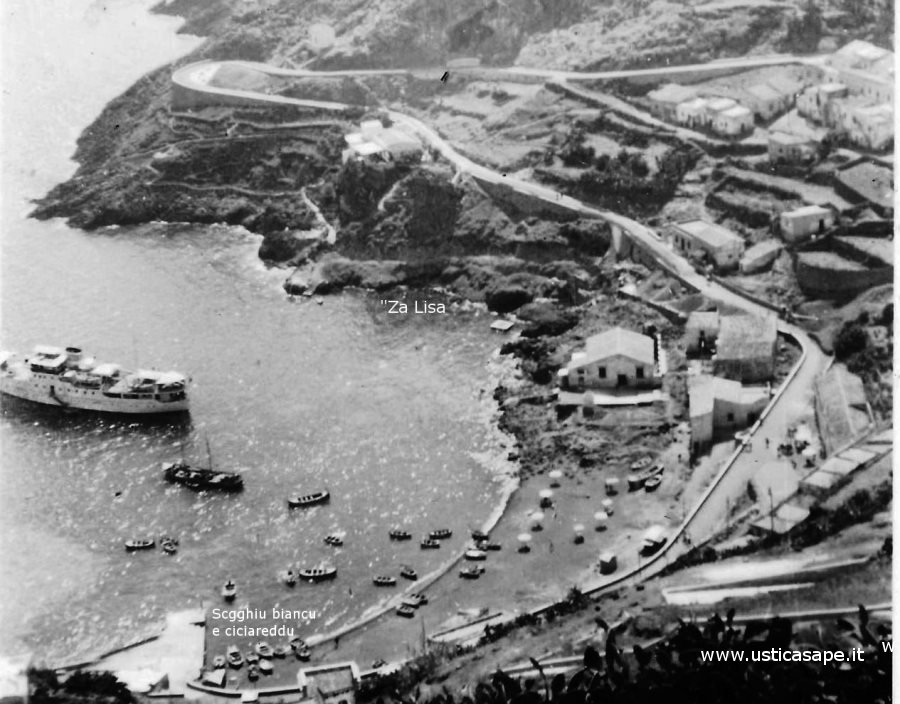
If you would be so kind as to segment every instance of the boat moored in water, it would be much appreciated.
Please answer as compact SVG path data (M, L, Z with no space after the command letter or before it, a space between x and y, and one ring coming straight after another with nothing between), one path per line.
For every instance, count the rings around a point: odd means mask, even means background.
M440 548L440 541L429 538L425 538L420 543L420 547L423 549L436 549Z
M228 647L226 656L229 666L233 668L239 668L243 665L244 659L238 647L234 645Z
M487 552L483 550L477 549L468 549L464 554L464 558L469 561L483 561L487 559Z
M429 538L433 540L441 540L449 538L452 536L452 530L445 528L433 530L429 534Z
M406 530L398 529L394 529L389 532L389 536L391 540L403 541L404 540L409 540L412 538L412 534Z
M333 566L319 566L321 567L308 568L299 570L297 574L300 579L312 582L316 582L334 579L337 574L337 569Z
M402 604L396 608L395 613L399 616L406 618L413 618L416 612L414 608L406 604Z
M460 577L467 579L475 579L479 578L481 574L483 574L485 570L484 567L479 565L480 566L474 566L468 567L461 569L459 573Z
M343 538L338 535L329 535L325 537L324 542L328 545L335 547L342 547L344 544Z
M409 566L403 566L403 567L400 573L401 577L412 581L416 581L418 579L418 575L416 570Z
M264 641L260 641L255 645L254 649L257 655L258 655L262 658L269 658L273 657L273 649L268 643Z
M373 583L377 586L394 586L398 583L395 577L382 575L377 576L373 577Z
M228 579L221 589L221 594L223 598L227 601L233 601L235 598L237 593L237 589L236 585L233 580Z
M403 597L401 603L413 608L417 608L428 603L428 597L423 593L414 593Z
M76 347L57 347L41 345L35 347L31 355L20 360L12 353L0 353L0 393L28 401L58 408L133 415L142 415L184 412L189 409L186 377L178 372L150 370L127 371L117 364L97 363L95 359L84 356L81 349Z
M304 508L327 503L330 499L330 493L326 490L322 490L306 495L296 495L288 498L288 504L290 508Z
M131 539L125 541L125 549L130 552L150 549L155 547L155 540L151 537L146 539Z
M222 655L218 655L213 658L212 664L214 669L222 669L226 667L226 657Z
M200 491L207 490L215 490L229 492L235 492L243 490L243 481L241 475L233 472L221 471L209 468L193 467L184 462L169 462L163 464L164 477L166 481L183 485L191 489Z

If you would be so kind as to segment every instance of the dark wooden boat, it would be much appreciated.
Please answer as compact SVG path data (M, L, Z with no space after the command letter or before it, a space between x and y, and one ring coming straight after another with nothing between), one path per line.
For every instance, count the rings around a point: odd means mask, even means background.
M412 534L410 532L400 529L394 529L389 532L389 536L391 540L395 540L400 541L405 540L409 540L412 538Z
M245 658L248 664L253 665L257 665L260 659L258 655L255 652L251 651L246 654Z
M256 654L263 658L271 658L273 655L273 651L271 646L265 641L261 641L256 644L255 649Z
M306 645L301 646L303 647L298 648L295 652L297 658L302 661L306 661L310 660L311 656L311 649Z
M155 547L155 540L151 538L146 539L131 539L125 541L125 549L130 552L133 551L146 550Z
M232 645L228 647L226 656L229 666L233 668L240 668L243 664L244 660L242 655L237 646Z
M213 669L222 669L226 667L226 657L222 655L218 655L213 658Z
M406 596L402 599L401 603L413 608L417 608L428 603L428 599L426 595L422 593L415 593Z
M394 586L398 583L395 577L382 575L377 576L373 577L373 583L377 586Z
M221 590L221 594L223 598L227 601L232 601L235 599L237 592L236 584L232 580L228 580L223 586Z
M270 674L274 671L274 667L271 661L267 659L264 659L259 662L258 666L261 673L266 675Z
M288 586L295 586L297 581L297 575L292 568L279 573L279 578L282 582Z
M290 508L305 508L326 503L330 500L330 493L326 490L322 490L310 494L293 496L288 498L288 504Z
M662 481L662 475L657 475L648 478L645 482L644 487L645 491L650 492L654 491L658 488Z
M259 668L257 664L252 664L248 666L248 671L247 675L250 680L254 680L258 679L259 675Z
M480 566L472 566L461 569L459 573L460 577L467 579L476 579L480 577L480 575L484 573L484 568Z
M436 549L440 548L440 542L434 539L427 538L420 541L420 547L423 549Z
M344 542L340 536L334 535L329 535L324 538L324 542L329 545L335 547L339 547L343 546Z
M162 551L166 554L175 554L177 551L177 542L170 540L165 540L161 542L161 547Z
M446 539L452 536L452 530L444 528L434 530L429 533L429 538L433 540L441 540Z
M176 483L197 491L213 490L228 492L238 492L243 490L243 481L240 474L206 468L194 467L182 462L163 464L164 478L171 483Z
M413 581L417 581L418 577L416 570L408 566L404 566L400 573L401 577Z
M480 542L489 540L489 535L481 530L475 530L471 532L471 537L473 541Z
M273 647L273 656L277 658L285 658L288 653L292 650L290 645L281 644Z
M405 604L401 604L403 605L398 606L396 610L396 615L406 618L413 618L416 612L414 608Z
M322 566L324 567L319 567L303 569L298 571L298 575L299 579L306 580L312 582L318 582L333 579L337 576L337 571L336 567L330 566Z

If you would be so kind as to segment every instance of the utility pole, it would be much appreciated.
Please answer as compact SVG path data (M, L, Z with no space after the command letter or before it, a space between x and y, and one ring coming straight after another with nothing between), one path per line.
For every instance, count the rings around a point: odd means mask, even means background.
M773 496L771 486L768 489L768 494L770 501L770 530L774 535L774 509Z

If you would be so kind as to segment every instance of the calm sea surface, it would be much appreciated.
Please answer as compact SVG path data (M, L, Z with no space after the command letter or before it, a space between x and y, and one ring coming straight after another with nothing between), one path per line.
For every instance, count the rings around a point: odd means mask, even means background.
M330 298L320 307L309 301L289 302L279 288L286 272L266 269L256 255L260 238L233 228L159 225L85 233L56 222L26 220L28 202L71 174L75 138L104 105L145 72L187 52L198 40L174 35L178 21L147 15L145 1L17 0L0 4L3 32L2 213L2 348L24 351L39 343L81 346L103 360L182 370L193 378L191 420L185 425L151 427L70 416L49 416L6 404L0 420L0 587L0 655L31 649L52 660L110 648L149 627L166 611L216 600L222 580L233 575L251 605L319 609L318 631L351 621L384 597L369 581L374 572L394 572L409 561L423 574L448 557L447 550L421 552L415 544L391 544L386 537L389 527L402 523L417 535L439 525L455 528L454 547L489 514L499 491L489 468L476 459L491 451L488 356L496 344L484 315L386 316L374 300L354 295ZM246 490L239 496L196 494L163 482L159 463L180 457L204 461L207 437L217 467L244 472ZM336 562L340 577L333 583L289 590L277 582L275 573L292 563L315 564L326 559ZM178 555L124 553L123 539L162 532L181 537ZM330 506L290 513L284 500L290 493L324 488L333 492ZM346 546L338 552L321 544L323 536L345 530Z

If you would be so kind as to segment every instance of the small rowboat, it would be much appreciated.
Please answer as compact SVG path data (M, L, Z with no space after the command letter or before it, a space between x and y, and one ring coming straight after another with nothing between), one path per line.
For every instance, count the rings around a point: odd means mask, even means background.
M471 539L477 542L487 541L489 538L488 534L480 530L474 530L471 534Z
M481 566L472 566L461 569L459 573L460 577L467 579L477 579L480 575L484 573L484 568Z
M485 551L477 549L469 549L464 554L464 558L469 561L483 561L487 559L487 554Z
M404 566L400 573L401 577L413 581L417 581L418 577L416 570L408 566Z
M237 591L236 584L232 580L228 580L223 586L221 590L221 594L223 598L227 601L232 601L235 599Z
M266 641L261 641L256 644L255 649L256 654L263 658L271 658L273 655L273 651L270 645Z
M649 466L652 460L651 456L645 456L640 458L634 462L630 466L630 470L634 472L638 472L644 469Z
M428 603L428 599L426 595L422 593L414 593L403 598L401 603L412 607L417 608Z
M213 669L222 669L226 667L226 659L224 655L218 655L213 658Z
M396 612L397 615L406 618L413 618L416 612L414 608L406 604L402 604L401 606L397 607Z
M288 504L290 508L304 508L326 503L330 500L330 494L328 490L323 490L310 494L293 496L288 498Z
M296 585L297 579L297 575L291 568L280 573L279 574L279 578L282 582L288 586L292 586Z
M151 538L146 539L133 539L125 541L125 549L130 552L134 551L152 549L155 545L155 540Z
M333 579L336 577L337 571L336 567L330 566L323 567L318 567L299 570L298 574L298 578L312 582L318 582Z
M410 532L400 529L394 529L389 532L389 536L391 540L395 540L400 541L405 540L409 540L413 537Z
M311 656L311 651L309 647L305 644L295 651L295 653L297 658L302 661L306 661L310 660Z
M258 666L261 673L267 675L273 673L274 667L271 661L263 659L265 660L261 660Z
M251 651L246 654L245 658L249 665L255 665L259 663L260 659L256 653Z
M391 576L378 575L378 576L373 577L373 583L377 586L395 586L397 582L396 578Z
M177 542L170 540L166 540L161 543L161 547L162 551L166 554L173 554L177 553Z
M279 658L284 658L287 654L291 652L291 646L282 644L274 647L273 652L274 657Z
M441 540L445 539L450 538L452 534L452 530L444 528L434 530L429 533L429 538L433 540Z
M658 475L660 474L654 476L647 479L644 483L644 487L645 491L650 492L654 491L658 488L662 481L662 475Z
M481 549L488 551L499 551L502 547L500 543L494 542L486 542Z
M420 547L423 549L436 549L440 548L440 542L434 539L427 538L420 541Z
M226 656L229 666L233 668L240 668L243 664L244 660L237 646L232 645L228 647Z
M329 535L325 537L324 542L330 546L339 547L343 546L344 542L340 536L334 535Z
M255 664L251 664L248 668L248 677L250 680L254 680L258 679L259 675L259 667Z
M290 640L290 645L291 649L296 650L306 646L306 644L304 640L298 636L296 636Z

